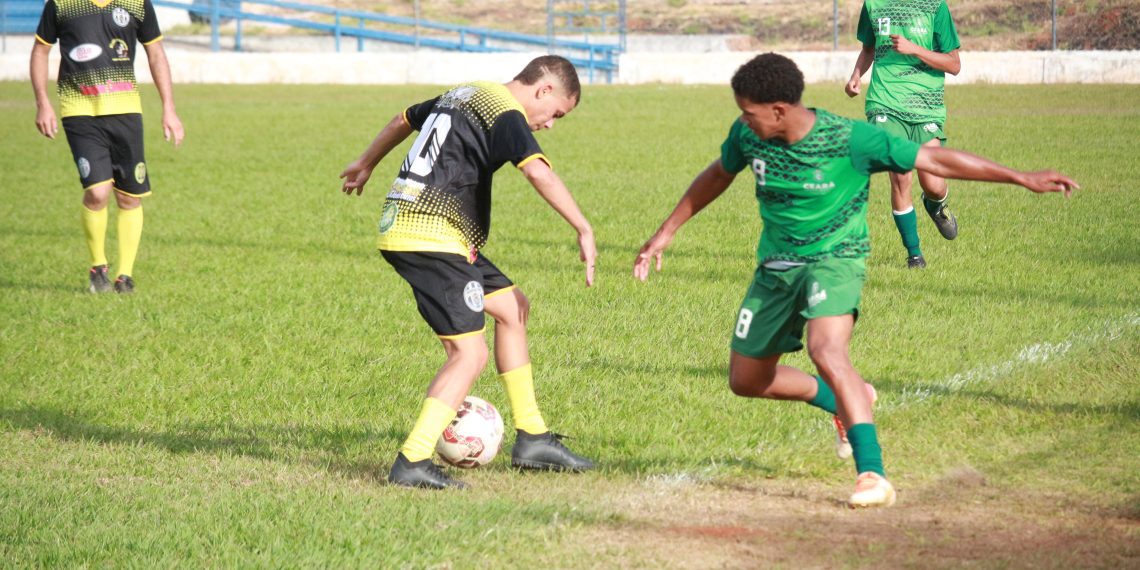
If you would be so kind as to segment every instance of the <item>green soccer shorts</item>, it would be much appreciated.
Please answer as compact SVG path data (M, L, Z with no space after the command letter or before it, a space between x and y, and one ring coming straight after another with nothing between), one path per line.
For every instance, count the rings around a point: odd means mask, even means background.
M742 303L734 329L731 347L733 351L746 356L758 358L801 350L804 327L809 320L821 317L852 314L858 319L858 308L865 279L865 261L861 259L838 259L832 258L783 270L774 270L762 266L757 269L752 283Z
M874 113L868 115L868 122L876 126L884 129L893 136L915 142L921 145L938 138L945 146L946 138L942 124L930 121L922 122L907 122L887 114Z

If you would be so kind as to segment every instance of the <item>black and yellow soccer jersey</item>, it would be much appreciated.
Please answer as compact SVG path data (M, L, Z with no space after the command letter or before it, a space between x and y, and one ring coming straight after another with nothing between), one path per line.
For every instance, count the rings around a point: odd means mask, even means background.
M138 41L147 45L163 39L151 0L47 0L36 34L37 40L47 46L60 42L61 54L58 85L62 117L142 113L134 70L135 49Z
M530 128L523 108L504 85L490 82L474 82L455 87L438 97L410 107L402 114L408 125L420 132L404 161L385 201L379 227L378 249L392 251L425 251L455 253L470 258L487 242L490 226L492 174L508 161L520 168L535 159L548 162Z

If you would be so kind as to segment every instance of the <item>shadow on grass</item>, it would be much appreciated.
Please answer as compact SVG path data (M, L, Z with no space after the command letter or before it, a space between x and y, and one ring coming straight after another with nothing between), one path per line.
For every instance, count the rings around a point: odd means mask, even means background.
M383 480L390 463L351 461L337 453L335 449L372 441L377 448L395 449L407 434L393 429L374 431L348 428L332 429L293 426L186 423L168 431L150 431L101 425L91 422L79 415L46 408L25 407L17 409L0 409L0 425L7 424L13 428L50 436L61 441L92 442L103 444L145 445L178 454L198 453L229 454L281 462L305 463L339 473L349 478L371 481ZM297 451L324 452L318 457L297 458Z
M58 282L39 283L29 282L16 282L7 277L0 278L0 289L4 289L21 290L27 292L36 291L51 292L56 293L61 292L65 293L88 294L87 290L82 285L69 285ZM78 279L74 282L82 283ZM75 275L79 277L80 273Z
M1098 415L1116 415L1130 421L1140 418L1140 401L1131 401L1106 404L1088 404L1076 402L1035 402L982 389L949 388L939 384L924 384L879 378L871 379L867 381L874 385L880 395L888 395L892 393L913 393L926 394L923 400L910 403L912 405L924 402L925 398L932 397L944 398L949 397L965 398L1033 412L1050 412L1059 414Z

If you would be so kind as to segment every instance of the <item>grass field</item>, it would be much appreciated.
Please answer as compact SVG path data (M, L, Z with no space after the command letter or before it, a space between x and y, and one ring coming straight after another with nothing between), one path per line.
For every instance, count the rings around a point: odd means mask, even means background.
M467 492L427 493L387 487L382 481L443 353L417 314L408 288L372 250L380 203L402 153L383 162L363 198L341 195L337 174L402 106L436 94L437 87L177 86L187 140L177 151L162 142L154 89L145 86L149 167L156 193L146 201L146 226L133 297L85 295L86 264L76 175L65 140L48 141L36 134L30 86L0 82L0 166L5 178L0 197L0 567L962 567L1134 567L1140 564L1140 218L1137 207L1140 89L1108 86L951 87L949 143L1025 169L1058 167L1084 186L1068 201L1007 186L953 183L952 202L963 230L955 242L944 242L928 220L919 220L929 269L909 272L890 217L885 175L872 180L871 220L874 246L852 358L881 396L877 413L887 468L901 495L896 509L852 513L841 505L853 482L853 468L833 457L830 419L807 405L738 399L726 388L727 340L753 267L759 224L748 176L679 233L662 272L643 285L628 275L634 256L699 170L714 159L736 111L728 87L589 87L580 108L539 139L595 227L601 256L598 286L585 289L573 233L509 167L497 176L490 256L532 298L531 342L541 406L549 423L601 467L581 476L516 474L505 457L460 477L475 487ZM835 85L809 86L806 101L853 117L862 109ZM493 371L486 372L474 393L507 408ZM116 255L112 212L108 253Z

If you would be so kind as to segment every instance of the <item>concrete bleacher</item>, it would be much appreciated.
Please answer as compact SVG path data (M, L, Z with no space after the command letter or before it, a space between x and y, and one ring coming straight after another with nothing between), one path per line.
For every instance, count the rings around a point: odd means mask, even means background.
M9 34L34 34L38 24L44 5L43 0L0 0L0 33Z

